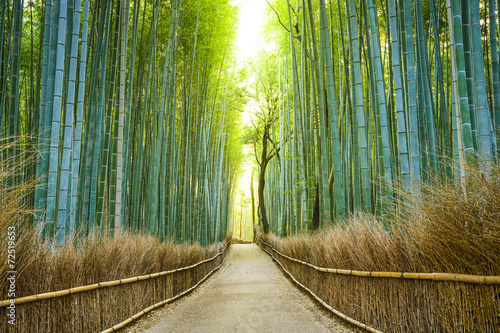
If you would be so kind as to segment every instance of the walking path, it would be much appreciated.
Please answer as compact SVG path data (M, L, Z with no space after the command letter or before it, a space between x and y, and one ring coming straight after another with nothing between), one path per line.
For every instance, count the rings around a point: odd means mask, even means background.
M216 276L209 280L206 284L168 311L164 311L163 317L145 331L149 333L170 332L282 332L355 332L320 308L298 290L282 273L267 255L255 244L239 244L232 246L224 265Z

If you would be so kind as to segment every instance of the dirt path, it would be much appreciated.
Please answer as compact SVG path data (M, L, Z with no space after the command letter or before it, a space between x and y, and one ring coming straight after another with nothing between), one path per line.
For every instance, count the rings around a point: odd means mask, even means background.
M180 302L161 311L164 313L154 315L138 325L145 329L133 329L128 332L142 331L151 333L166 332L310 332L318 333L325 332L355 332L321 309L295 287L282 273L272 261L270 257L254 244L242 245L238 244L232 246L222 270L198 290Z

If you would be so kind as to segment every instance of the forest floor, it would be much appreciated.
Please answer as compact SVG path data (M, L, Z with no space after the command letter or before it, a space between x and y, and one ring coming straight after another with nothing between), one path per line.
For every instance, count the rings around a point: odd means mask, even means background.
M290 282L268 256L256 244L234 244L231 248L225 263L217 273L191 294L144 317L132 326L124 330L126 333L139 332L157 333L162 332L302 332L359 332L319 306Z

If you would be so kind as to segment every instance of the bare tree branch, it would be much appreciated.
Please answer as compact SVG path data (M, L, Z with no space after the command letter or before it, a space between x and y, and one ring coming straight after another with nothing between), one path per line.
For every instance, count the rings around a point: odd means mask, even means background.
M275 9L270 3L268 0L266 0L266 1L269 6L275 13L277 17L279 22L284 29L288 32L290 33L290 31L282 22L278 13Z
M266 0L267 3L272 10L273 10L277 17L279 22L284 29L289 33L290 33L290 29L287 28L282 22L278 13L268 0ZM297 36L292 33L293 37L300 41L301 43L301 37L299 33L298 26L298 22L295 26L296 30L298 35ZM294 12L295 14L295 11L291 5L290 7Z
M254 145L253 143L254 148L254 152L256 160L259 166L261 166L261 163L258 158L257 150L257 146L256 144L257 140L258 139L254 138Z
M278 147L278 149L272 152L273 153L269 155L267 159L267 161L270 161L275 155L279 157L277 158L280 159L280 157L278 153L279 153L281 147Z

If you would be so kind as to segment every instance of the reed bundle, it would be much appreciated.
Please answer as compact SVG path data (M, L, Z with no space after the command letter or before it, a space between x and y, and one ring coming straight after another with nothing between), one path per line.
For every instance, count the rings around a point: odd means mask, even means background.
M0 322L0 332L95 332L104 330L135 315L153 305L171 299L195 286L223 262L230 236L225 243L216 244L206 248L196 245L178 245L171 243L161 243L153 237L125 234L120 237L89 239L84 246L77 249L70 244L60 249L56 249L41 245L35 232L26 232L21 234L16 246L18 273L16 279L17 296L31 302L23 304L22 300L16 304L16 326L12 327L5 321ZM0 298L7 300L7 291L4 287L0 292ZM6 318L7 307L1 307L0 313L1 318ZM4 281L6 277L6 270L1 270L0 276Z
M478 331L493 332L500 330L500 323L497 318L498 304L498 296L500 292L500 277L482 277L474 276L465 283L464 275L458 277L446 273L434 275L442 279L428 279L426 275L418 273L409 279L401 276L405 273L387 272L374 272L380 274L358 274L353 270L319 269L315 266L282 254L267 243L259 240L260 245L290 276L296 282L332 312L357 326L372 332L410 332L419 331L432 332L455 331L474 332ZM484 278L491 278L492 284L483 284Z

